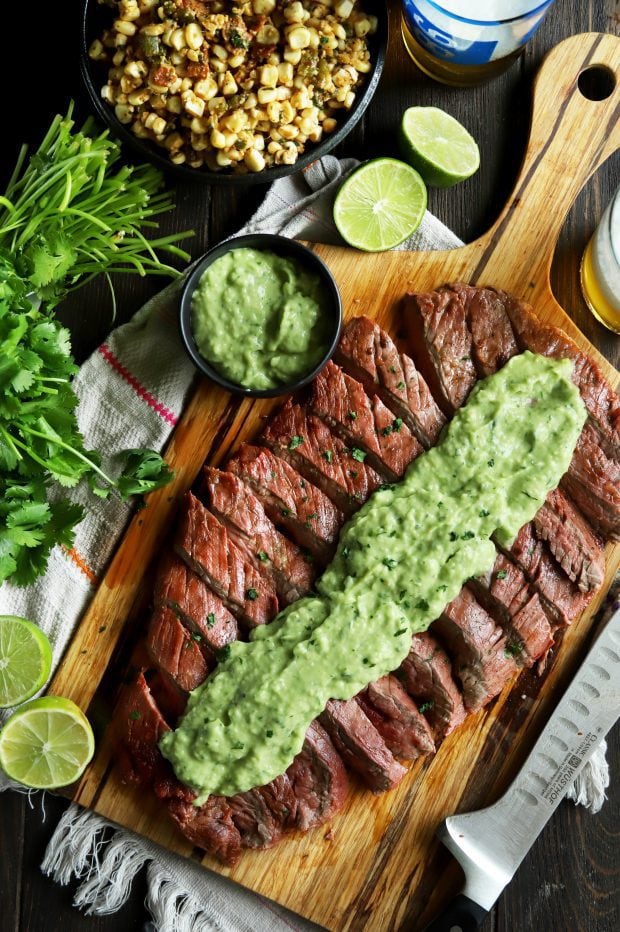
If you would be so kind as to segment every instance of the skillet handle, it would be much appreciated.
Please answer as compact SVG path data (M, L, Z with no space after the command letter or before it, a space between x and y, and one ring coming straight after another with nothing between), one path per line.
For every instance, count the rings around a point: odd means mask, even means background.
M427 926L424 932L476 932L489 912L464 894L459 894L450 902L440 915Z

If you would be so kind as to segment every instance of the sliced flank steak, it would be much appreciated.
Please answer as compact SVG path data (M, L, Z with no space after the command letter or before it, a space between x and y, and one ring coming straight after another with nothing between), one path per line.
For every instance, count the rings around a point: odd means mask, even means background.
M591 419L596 424L600 442L611 459L620 461L620 400L607 381L594 361L580 350L576 344L564 333L555 327L543 324L537 317L533 308L528 304L509 295L504 295L506 308L521 348L550 357L571 359L574 365L572 378L580 392Z
M592 598L593 592L583 593L568 577L553 558L545 542L538 538L532 521L522 527L507 553L518 565L539 595L542 605L556 627L569 625L581 613Z
M234 822L240 833L242 847L263 848L272 846L288 831L298 828L305 831L330 819L344 805L349 785L344 765L328 735L318 722L312 722L308 730L302 750L296 757L284 774L264 786L228 798Z
M231 473L205 466L202 476L199 494L209 509L227 529L230 536L250 561L263 573L268 570L272 575L282 604L287 605L311 591L316 574L315 569L299 548L278 531L266 513L259 499L241 479Z
M539 596L531 590L522 570L504 555L498 554L492 569L486 576L472 579L468 583L481 605L497 620L508 636L508 650L514 654L516 662L529 667L537 660L544 656L554 642L550 622L540 602Z
M349 515L359 508L382 483L380 476L364 462L367 455L357 447L348 447L332 433L323 422L289 399L273 418L268 422L261 439L276 455L293 465L305 478L323 490L340 510Z
M196 639L202 635L191 636L171 609L166 606L160 606L154 610L149 623L146 641L146 646L151 658L160 670L166 675L184 692L190 692L203 682L214 664L213 659L208 663Z
M421 756L434 752L435 744L430 726L402 685L394 675L387 675L370 684L356 699L395 757L405 760L414 760Z
M347 766L356 772L373 792L378 793L394 788L402 779L407 771L394 757L380 734L368 718L359 704L354 699L346 701L330 700L320 718L321 723L331 737L333 744Z
M183 559L220 597L245 627L252 628L272 620L278 612L278 601L272 577L258 572L232 540L224 527L202 504L192 493L187 493L175 539L175 548Z
M159 775L163 775L165 763L158 749L158 741L170 728L157 705L142 671L131 683L123 687L114 713L114 726L121 748L121 772L123 781L134 783L150 783Z
M390 482L394 482L401 478L410 462L422 452L422 446L401 418L396 418L377 396L369 398L360 382L345 374L341 368L330 361L312 383L309 407L312 412L327 423L332 430L351 447L356 446L367 454L367 462Z
M343 807L348 791L349 783L344 764L327 733L317 720L309 726L301 753L297 756L287 770L287 775L292 787L297 804L296 817L296 827L305 831L316 825L320 825L332 818Z
M426 717L436 738L440 740L450 733L464 721L466 714L461 691L453 675L452 664L445 650L431 632L427 631L413 635L410 652L401 665L397 674L408 693L417 701L419 711Z
M453 293L463 303L466 319L472 338L472 357L479 376L486 377L498 371L511 358L520 352L506 311L502 293L490 288L481 288L459 283L455 283L439 289L439 291Z
M266 512L273 522L282 526L299 545L308 550L321 565L327 563L333 554L344 517L327 496L318 488L300 475L294 468L267 449L243 444L227 465L227 470L235 474L251 487L261 501Z
M378 395L389 410L403 420L425 449L435 444L446 419L437 405L426 382L408 356L400 353L388 334L368 318L361 316L353 319L347 324L334 358L352 377L361 383L370 395Z
M597 531L607 539L620 540L620 464L606 455L598 440L597 432L591 423L587 422L580 436L568 471L562 479L561 485L589 520Z
M435 292L410 294L405 298L405 320L410 336L410 343L415 361L443 411L449 418L465 402L477 379L477 374L474 362L472 336L468 326L464 295L460 292L444 290Z
M517 669L514 658L507 649L508 642L502 629L497 626L491 617L482 607L467 588L463 588L457 597L447 605L439 619L434 622L431 630L440 635L454 659L454 668L463 688L465 704L468 711L476 711L501 692Z
M581 514L560 490L550 492L544 505L540 508L533 521L537 536L542 540L546 541L551 552L568 577L583 591L598 590L603 583L605 568L604 548L601 540Z
M227 865L232 866L238 862L242 847L240 833L234 822L232 809L226 797L212 796L199 808L190 800L171 798L166 801L168 810L184 836L194 845L208 852Z
M199 643L204 653L207 648L214 654L223 647L238 638L238 625L236 620L220 599L198 575L192 571L178 555L171 550L164 553L157 570L154 591L154 606L163 605L170 607L192 634L200 635Z

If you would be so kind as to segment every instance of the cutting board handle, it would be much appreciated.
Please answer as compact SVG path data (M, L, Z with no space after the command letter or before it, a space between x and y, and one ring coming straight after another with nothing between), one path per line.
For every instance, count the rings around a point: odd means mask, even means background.
M608 34L587 33L569 37L553 48L544 59L534 83L531 132L523 164L511 197L495 225L476 244L480 249L480 261L474 276L475 281L500 285L508 275L512 291L533 302L541 292L549 288L549 272L557 240L566 215L586 181L620 145L620 38ZM609 92L605 99L591 100L586 95L589 85L595 85L599 94Z

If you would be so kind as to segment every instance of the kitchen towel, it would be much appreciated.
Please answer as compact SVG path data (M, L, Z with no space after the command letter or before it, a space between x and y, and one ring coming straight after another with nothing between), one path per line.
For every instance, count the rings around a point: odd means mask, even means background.
M116 911L128 897L133 877L146 864L148 881L147 905L158 932L283 932L288 929L311 930L316 926L272 903L72 804L63 816L49 843L42 869L60 883L81 879L74 903L88 914L104 915ZM136 447L162 448L175 427L195 374L178 339L176 318L180 281L175 281L149 301L130 322L114 331L81 368L74 385L79 398L78 420L88 447L108 452L106 467L114 471L115 451ZM45 575L25 590L5 584L0 588L0 612L33 618L53 641L54 667L58 664L78 622L88 604L131 515L131 505L114 499L93 501L84 488L69 493L88 509L71 550L54 549ZM342 180L358 163L325 156L300 173L273 183L256 214L239 233L266 232L330 243L341 243L332 219L332 201ZM587 771L572 790L573 798L596 812L602 804L608 775L603 742ZM428 211L419 229L400 249L445 249L460 246L462 242ZM0 790L11 786L0 772Z

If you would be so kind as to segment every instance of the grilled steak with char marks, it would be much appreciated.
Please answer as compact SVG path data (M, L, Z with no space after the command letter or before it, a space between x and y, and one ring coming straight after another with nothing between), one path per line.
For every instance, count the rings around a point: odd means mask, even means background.
M415 760L420 756L435 752L435 745L432 733L428 723L398 680L392 675L387 675L371 684L361 693L356 698L371 722L380 734L390 750L396 757L405 760Z
M278 603L275 587L271 577L259 573L230 538L225 528L201 503L192 493L187 493L175 539L175 549L185 561L216 593L246 627L251 628L272 620L278 612Z
M401 418L395 418L378 397L369 398L361 384L343 372L341 368L330 361L312 383L309 404L310 410L327 423L330 428L350 446L356 446L367 453L367 462L390 482L400 479L409 463L421 453L423 448Z
M171 609L163 605L154 610L149 624L146 643L147 649L155 664L184 692L190 692L203 682L213 664L212 654L209 666L198 644L181 623Z
M553 637L550 622L540 602L539 596L531 590L523 572L503 554L498 554L492 569L486 576L473 579L467 582L481 605L497 620L508 635L508 645L518 663L531 667L535 661L543 657L553 644ZM521 650L516 652L520 644Z
M355 700L330 700L320 718L321 723L330 736L338 752L346 764L360 776L364 782L373 792L378 793L394 788L402 779L407 771L401 764L397 762L382 737Z
M409 694L418 702L420 711L424 714L432 728L436 738L440 740L449 734L464 721L466 714L462 694L454 678L450 658L435 636L429 631L415 634L412 639L412 644L408 655L399 668L398 675Z
M533 520L534 528L539 539L546 541L552 554L569 578L583 591L598 590L604 581L605 563L604 550L602 542L579 512L560 490L550 492L544 505L539 510Z
M502 295L493 289L476 287L456 282L439 290L451 292L462 300L468 325L472 338L472 357L478 373L480 377L486 377L497 371L513 356L519 352L510 321L506 313Z
M476 711L501 692L503 688L516 671L515 660L507 650L508 643L504 634L467 588L463 588L457 597L447 605L442 614L432 625L432 630L438 633L454 657L454 667L463 687L465 705L468 711Z
M260 499L266 512L273 522L282 526L300 546L306 548L321 565L327 563L333 554L344 517L325 494L308 480L301 477L294 468L268 450L243 444L237 453L227 464L227 469L249 485Z
M199 494L209 509L226 527L230 536L261 573L271 572L282 604L287 605L311 591L316 574L312 564L305 558L300 549L280 533L266 514L260 501L247 486L234 474L209 467L204 467Z
M334 358L352 377L360 382L369 394L379 396L388 409L401 418L425 448L432 446L437 440L446 420L424 379L408 356L400 353L388 334L368 318L362 316L352 319L346 326Z
M500 292L504 298L506 310L510 318L520 347L549 357L570 359L574 364L572 378L580 393L590 416L597 427L600 441L611 460L620 461L620 400L607 381L594 361L580 350L576 344L562 331L552 326L543 324L537 317L533 308L528 304L510 295Z
M477 379L477 374L473 359L473 340L468 326L463 294L446 289L441 291L408 295L405 301L405 319L411 338L411 344L415 361L443 411L449 418L465 402Z
M269 422L262 435L263 442L278 456L293 465L304 477L321 488L332 500L339 509L349 515L359 508L382 482L378 474L364 462L366 454L356 448L347 448L329 429L323 422L289 399Z
M606 538L620 541L620 464L608 456L598 442L599 438L592 424L588 422L584 427L576 446L569 470L562 479L561 486L567 492L596 528Z
M532 521L521 529L507 553L520 567L539 595L545 610L556 626L569 625L585 608L593 596L593 592L584 593L570 580L552 557L545 543L537 537Z
M214 654L220 649L238 637L238 623L220 599L197 574L193 572L179 556L170 550L164 554L157 570L154 592L154 604L169 606L191 632L201 636L200 644L204 653L207 648Z

